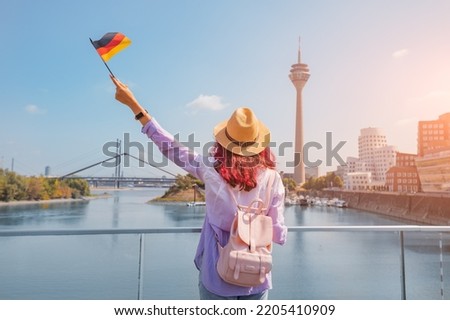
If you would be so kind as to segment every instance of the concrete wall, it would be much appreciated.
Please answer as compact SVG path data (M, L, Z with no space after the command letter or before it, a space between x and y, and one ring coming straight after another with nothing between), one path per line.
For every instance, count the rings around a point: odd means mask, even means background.
M401 194L382 192L362 192L340 191L322 191L321 196L329 198L340 198L348 202L350 208L358 209L381 214L406 220L422 224L441 225L450 225L450 195L436 195L423 193L413 194Z

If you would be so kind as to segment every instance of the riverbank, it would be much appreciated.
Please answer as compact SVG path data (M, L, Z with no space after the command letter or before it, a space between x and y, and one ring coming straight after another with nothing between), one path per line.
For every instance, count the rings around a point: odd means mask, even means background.
M402 219L421 224L440 225L450 225L450 196L446 195L421 193L413 194L402 194L383 192L362 192L326 190L319 193L321 197L334 198L345 200L350 208L362 210L380 214L391 217Z
M194 191L192 190L181 190L171 193L167 193L160 197L155 198L149 201L149 203L186 203L194 201ZM205 201L204 195L200 192L197 190L195 190L195 201L200 202L201 202Z
M0 207L19 206L26 206L52 204L62 203L79 202L86 202L91 200L107 198L111 196L110 194L104 193L102 194L94 195L75 199L71 198L58 199L40 200L32 200L10 201L8 202L0 201Z

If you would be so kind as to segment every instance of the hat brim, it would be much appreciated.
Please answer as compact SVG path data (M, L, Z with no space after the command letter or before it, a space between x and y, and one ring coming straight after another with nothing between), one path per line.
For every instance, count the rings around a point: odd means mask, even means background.
M226 149L235 154L243 156L252 156L258 154L270 145L270 130L260 121L258 121L258 135L254 142L242 144L231 141L226 133L226 129L228 120L221 122L214 127L214 136L217 142Z

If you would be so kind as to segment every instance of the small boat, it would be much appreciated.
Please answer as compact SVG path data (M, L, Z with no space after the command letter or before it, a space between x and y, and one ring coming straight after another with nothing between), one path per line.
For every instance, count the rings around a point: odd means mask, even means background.
M185 205L190 206L205 206L206 204L206 202L189 202Z
M299 201L299 205L302 206L308 206L308 200L305 198L300 198Z
M339 208L344 208L348 207L348 205L346 201L342 200L338 200L335 202L335 206Z

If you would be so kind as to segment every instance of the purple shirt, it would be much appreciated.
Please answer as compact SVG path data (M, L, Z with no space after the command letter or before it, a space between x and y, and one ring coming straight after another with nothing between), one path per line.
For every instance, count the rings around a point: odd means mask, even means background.
M267 169L260 172L257 178L257 186L248 192L231 188L216 171L213 166L213 159L201 155L187 148L175 140L173 136L162 128L154 118L142 128L142 132L148 136L158 147L164 156L168 158L180 167L205 183L206 213L194 261L197 268L200 272L200 279L205 288L215 294L223 296L239 296L259 293L272 287L271 277L270 273L262 285L254 287L242 287L226 283L221 279L216 270L216 265L218 257L217 239L222 246L228 242L230 228L236 211L236 205L232 197L231 192L233 193L238 203L243 205L247 205L257 198L266 199L266 188L270 175L275 175L267 215L273 219L273 242L280 244L285 244L287 233L287 228L284 223L284 188L280 175L275 170Z

